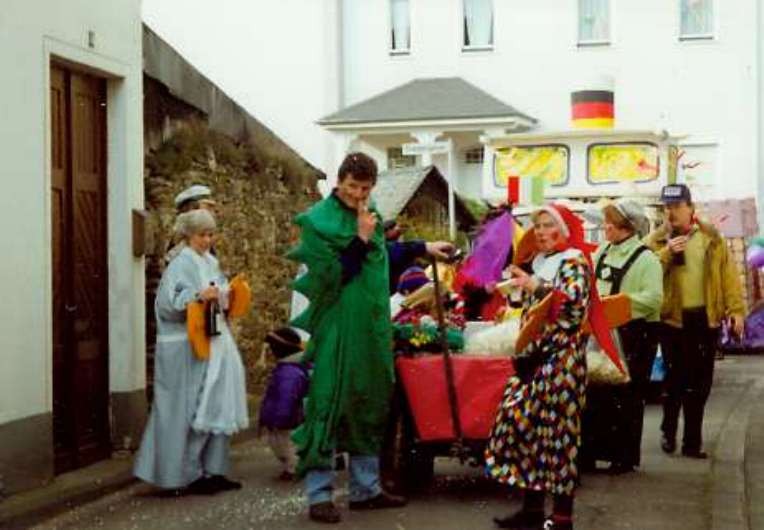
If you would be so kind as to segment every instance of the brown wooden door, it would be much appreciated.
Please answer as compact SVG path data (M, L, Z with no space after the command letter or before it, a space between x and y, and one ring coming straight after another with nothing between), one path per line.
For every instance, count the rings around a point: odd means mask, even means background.
M53 365L53 410L56 471L61 472L86 465L109 455L110 448L108 414L108 285L106 225L106 99L104 80L56 67L51 68L52 201Z

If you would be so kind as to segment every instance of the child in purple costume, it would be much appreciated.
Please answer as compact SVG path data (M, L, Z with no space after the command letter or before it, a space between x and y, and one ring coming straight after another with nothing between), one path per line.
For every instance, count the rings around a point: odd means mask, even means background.
M259 414L259 432L265 435L273 453L282 464L281 480L293 480L297 461L295 448L290 438L291 431L303 422L303 400L307 393L309 385L308 366L299 361L302 355L302 346L300 338L293 328L283 327L270 332L266 337L265 341L271 353L278 360L271 372Z

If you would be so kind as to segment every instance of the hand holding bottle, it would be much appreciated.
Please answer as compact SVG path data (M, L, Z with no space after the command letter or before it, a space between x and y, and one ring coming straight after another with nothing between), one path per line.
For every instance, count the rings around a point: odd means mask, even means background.
M203 289L199 294L199 298L204 301L217 300L220 294L218 287L213 284Z

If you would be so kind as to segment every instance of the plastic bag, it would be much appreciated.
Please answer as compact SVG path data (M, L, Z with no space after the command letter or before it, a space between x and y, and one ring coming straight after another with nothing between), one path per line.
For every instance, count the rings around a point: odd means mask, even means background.
M660 382L664 381L666 374L666 367L664 359L661 351L658 345L658 351L653 364L651 372L650 381L653 382Z
M622 347L618 333L611 329L611 336L618 352L624 371L621 371L607 355L602 350L594 336L590 336L586 349L587 375L588 384L599 385L621 385L630 382L627 364L624 357Z
M511 319L506 321L466 335L465 353L489 356L513 356L515 353L515 346L520 330L520 319Z

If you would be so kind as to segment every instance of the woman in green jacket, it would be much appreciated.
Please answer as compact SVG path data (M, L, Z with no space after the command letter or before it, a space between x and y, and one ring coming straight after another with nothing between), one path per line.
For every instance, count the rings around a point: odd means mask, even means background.
M603 207L605 240L593 256L598 291L601 297L624 292L631 301L631 320L617 330L630 376L630 382L622 385L587 385L587 402L583 422L582 468L593 469L597 460L610 462L610 471L614 473L630 472L640 464L641 441L645 399L652 364L657 348L657 327L663 295L662 268L658 258L641 243L641 237L647 233L649 224L642 207L634 201L620 200Z

